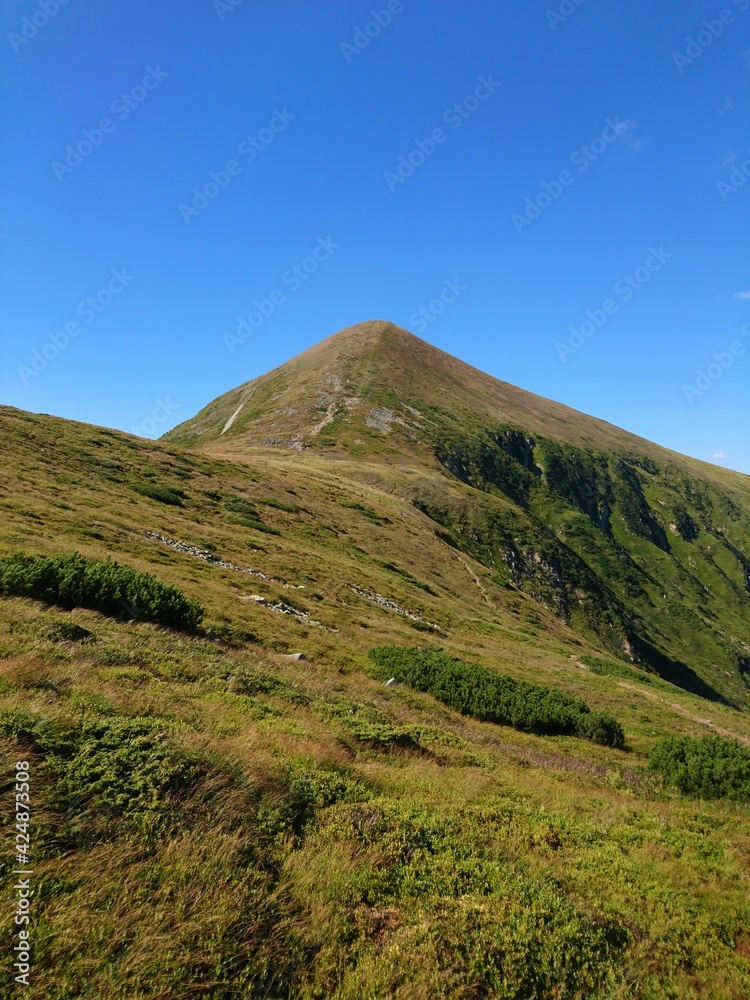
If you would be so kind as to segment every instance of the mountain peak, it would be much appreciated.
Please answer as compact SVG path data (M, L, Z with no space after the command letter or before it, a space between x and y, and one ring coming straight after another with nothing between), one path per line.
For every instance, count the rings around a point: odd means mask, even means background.
M367 437L376 440L397 427L412 445L417 441L415 420L423 416L410 397L422 399L419 383L433 382L442 386L441 395L455 395L458 388L450 369L458 367L481 378L489 378L388 320L370 320L342 329L266 374L252 380L213 401L193 419L181 425L165 436L172 441L187 445L222 446L231 441L235 453L240 442L245 447L273 447L300 452L318 446L332 448L331 432L347 424L349 445L361 451Z
M387 320L369 320L343 329L268 372L213 400L196 416L164 435L170 442L239 458L258 448L298 453L313 450L337 457L402 456L418 463L433 460L439 442L511 425L529 436L541 436L588 448L631 451L662 461L682 458L614 426L501 381L456 358Z

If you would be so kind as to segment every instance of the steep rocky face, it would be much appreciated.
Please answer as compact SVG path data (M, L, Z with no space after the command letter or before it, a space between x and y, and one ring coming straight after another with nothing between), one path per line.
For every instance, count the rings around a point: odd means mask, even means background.
M444 468L471 488L464 508L445 506L433 497L420 507L451 534L456 544L494 570L497 581L524 590L584 634L595 638L616 654L645 665L694 690L708 693L690 664L709 674L711 665L720 663L743 676L750 632L750 594L747 569L750 516L726 491L686 475L673 463L661 465L643 456L578 448L545 438L529 436L516 427L496 427L480 434L444 441L435 453Z

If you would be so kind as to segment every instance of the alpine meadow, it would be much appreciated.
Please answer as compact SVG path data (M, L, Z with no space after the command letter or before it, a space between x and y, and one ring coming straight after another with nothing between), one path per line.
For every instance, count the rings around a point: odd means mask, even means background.
M750 1000L750 171L748 86L750 1L528 0L516 4L459 0L186 0L182 1L19 0L0 12L8 98L0 107L5 143L0 176L0 1000Z
M29 997L238 996L295 997L742 997L750 986L747 877L750 870L750 603L750 489L745 477L674 454L597 420L497 381L386 322L370 322L343 331L216 401L158 441L6 408L2 411L3 529L0 565L0 730L7 752L30 763L35 782L36 974Z

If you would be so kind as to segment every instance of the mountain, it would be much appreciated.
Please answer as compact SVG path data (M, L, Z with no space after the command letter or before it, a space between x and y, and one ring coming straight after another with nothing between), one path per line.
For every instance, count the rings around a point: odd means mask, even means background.
M343 330L270 372L222 396L165 436L166 441L236 460L250 460L264 451L303 463L324 457L346 463L347 475L357 477L377 467L384 482L438 525L446 544L486 565L496 586L522 590L607 651L707 697L745 702L750 674L750 479L677 454L604 422L492 378L388 322L375 321ZM409 483L395 470L410 469Z
M747 478L679 456L600 421L496 381L388 323L369 323L343 332L218 400L160 441L0 405L0 746L11 766L0 831L31 871L30 910L21 884L0 914L0 931L21 948L31 943L29 1000L201 997L300 1000L456 998L743 1000L750 994L750 773L748 557L750 522Z
M262 447L294 452L313 450L352 458L401 453L412 459L429 457L436 443L449 436L464 436L500 424L516 424L530 433L580 447L637 451L656 460L678 462L710 478L721 476L724 470L677 455L607 423L495 379L386 321L371 321L348 328L319 343L279 367L217 398L192 418L164 435L168 442L241 456L243 449Z

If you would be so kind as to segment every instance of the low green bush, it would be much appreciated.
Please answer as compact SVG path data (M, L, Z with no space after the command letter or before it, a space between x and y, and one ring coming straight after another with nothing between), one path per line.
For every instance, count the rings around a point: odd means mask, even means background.
M337 502L339 506L354 510L360 513L369 521L376 524L390 523L387 517L379 514L373 509L358 502L346 499L339 499Z
M263 533L272 535L281 536L281 531L266 524L260 520L255 518L242 518L238 521L242 525Z
M68 745L50 747L46 764L57 778L59 794L70 810L108 816L124 815L132 819L134 814L164 812L175 798L186 793L195 777L197 764L189 759L168 734L160 730L163 720L114 717L88 720L72 733Z
M237 517L237 523L255 530L269 534L278 535L282 534L279 530L265 524L261 519L256 507L251 503L239 497L230 497L225 504L225 508Z
M141 814L166 813L178 798L185 795L200 770L198 762L187 755L181 745L166 729L164 720L117 716L88 717L72 725L20 710L0 712L0 735L29 745L43 758L42 771L53 779L56 806L65 813L68 823L77 829L82 822L98 824L119 815L131 822Z
M289 513L294 513L307 512L305 508L298 504L286 502L271 498L256 498L256 503L265 506L271 507Z
M512 727L539 735L573 735L616 748L624 746L624 734L620 724L609 715L592 711L584 701L572 698L558 691L527 683L479 666L465 663L439 650L421 649L391 645L375 648L368 654L381 670L383 676L387 674L417 690L429 693L451 708L478 719Z
M418 631L422 632L426 632L439 634L439 629L430 623L420 620L408 621L409 626Z
M224 505L226 509L232 513L245 517L255 518L259 517L257 508L254 504L240 497L229 497L226 501Z
M160 583L152 574L141 572L113 561L88 558L78 553L53 557L37 556L21 552L0 559L0 595L30 597L67 608L86 607L110 615L157 622L171 628L190 631L195 629L203 617L203 610L199 604L188 599L177 587Z
M357 740L376 750L390 750L396 748L414 750L419 750L421 745L409 728L401 727L364 720L355 720L348 723L347 728Z
M176 506L182 506L185 495L182 491L169 487L161 487L146 483L133 485L134 490L141 495L155 500L164 504Z
M657 742L650 752L648 764L649 770L661 775L666 785L676 788L682 793L708 799L724 798L745 802L750 801L750 748L744 747L738 741L718 736L705 736L698 739L689 737L666 737Z
M91 642L96 640L96 636L91 632L75 623L62 620L64 621L56 621L51 624L47 632L48 638L55 642L61 642L65 641L76 642Z

